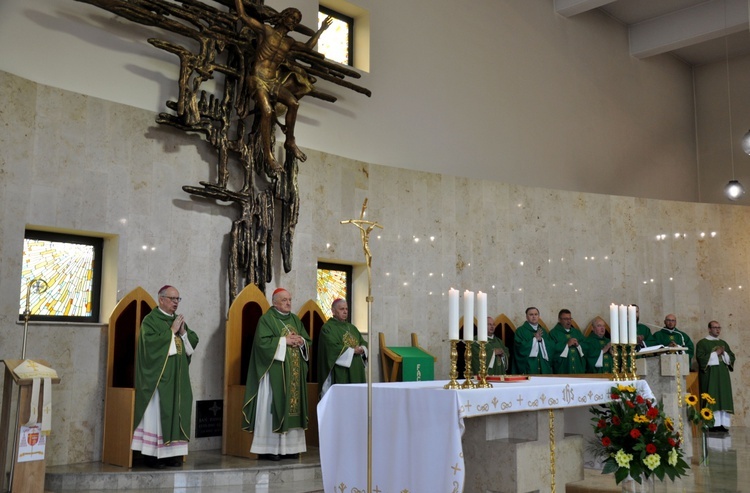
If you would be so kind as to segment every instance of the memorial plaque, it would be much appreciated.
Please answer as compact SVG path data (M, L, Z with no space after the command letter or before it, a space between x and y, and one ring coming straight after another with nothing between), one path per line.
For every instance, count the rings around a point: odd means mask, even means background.
M196 425L195 438L222 436L223 410L223 400L206 400L204 401L196 401Z

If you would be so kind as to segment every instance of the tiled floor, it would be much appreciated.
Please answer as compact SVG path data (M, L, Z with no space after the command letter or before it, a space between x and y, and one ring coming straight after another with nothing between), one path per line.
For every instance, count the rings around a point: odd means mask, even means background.
M222 456L218 451L191 453L183 467L177 472L169 469L154 471L138 466L129 471L121 468L96 463L49 467L45 491L52 493L67 493L84 489L71 478L77 477L89 487L97 481L103 482L101 489L85 489L89 493L110 493L114 491L126 491L133 493L323 493L317 449L312 449L300 459L295 461L287 460L275 463ZM697 439L693 445L696 452L689 475L676 481L655 482L655 493L750 493L750 428L732 428L728 435L710 434L708 466L700 464L700 444ZM599 471L586 469L584 480L567 486L566 493L590 493L621 492L620 485L615 485L613 475L602 475ZM145 475L151 486L128 488L127 474Z

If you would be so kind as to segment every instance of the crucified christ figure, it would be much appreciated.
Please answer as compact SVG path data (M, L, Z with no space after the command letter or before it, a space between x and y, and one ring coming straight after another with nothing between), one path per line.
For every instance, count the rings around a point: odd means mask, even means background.
M291 50L313 50L320 36L332 23L332 17L326 18L321 27L306 43L301 43L288 35L301 23L301 12L295 8L286 8L279 14L269 20L270 26L246 14L242 0L235 0L236 8L240 18L259 37L256 53L250 73L246 77L245 82L259 112L259 126L264 154L271 170L277 173L283 171L283 167L276 161L272 148L272 140L274 109L275 103L280 103L287 108L283 131L286 137L284 148L301 161L306 161L306 156L296 145L294 131L300 98L313 90L314 77L309 76L301 67L288 64L288 55Z

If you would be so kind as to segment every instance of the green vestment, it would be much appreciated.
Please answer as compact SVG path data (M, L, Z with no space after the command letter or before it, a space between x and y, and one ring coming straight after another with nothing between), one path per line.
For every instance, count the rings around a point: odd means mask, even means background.
M558 374L580 374L586 372L585 348L583 346L584 337L580 330L572 326L567 332L559 322L550 332L549 336L552 342L550 351L550 346L548 346L554 372ZM567 345L567 341L573 338L577 339L585 356L581 355L576 347L569 347ZM562 355L567 346L569 350L565 356Z
M709 406L712 410L733 413L734 408L730 375L730 368L734 366L735 356L726 342L709 336L699 341L696 347L696 357L699 367L699 383L701 393L708 393L716 400L716 404ZM712 353L719 346L723 347L729 358L729 365L726 364L722 358L718 357L718 365L707 366Z
M254 431L255 423L258 391L261 379L265 376L269 375L272 392L273 433L282 433L295 428L307 429L308 424L307 405L307 383L308 364L306 360L306 351L311 345L311 339L298 317L292 313L284 315L272 307L259 319L252 346L248 369L243 410L244 421L242 427L246 431ZM280 340L293 332L306 340L306 347L300 348L287 347L284 362L274 359Z
M666 328L662 328L661 330L653 334L651 341L652 345L661 345L668 346L672 341L679 346L687 347L688 349L687 353L689 357L689 361L691 362L694 355L694 344L687 334L675 328L673 331Z
M605 337L599 338L593 331L584 341L583 345L585 357L587 364L587 373L612 373L613 360L610 351L602 355L601 353L604 347L612 341ZM602 367L595 367L600 355L602 356Z
M648 347L652 345L652 340L653 336L651 331L649 327L643 324L637 323L637 329L636 334L643 337L643 341L644 347Z
M175 336L171 329L175 316L166 315L157 306L142 321L136 349L135 384L134 428L140 424L146 409L156 389L159 391L159 404L163 441L165 446L174 441L189 441L190 437L193 397L188 369L191 357L187 355L180 336ZM200 338L185 324L188 342L195 348ZM167 353L174 338L178 353L170 356Z
M323 326L320 333L320 337L316 339L316 343L318 354L317 360L319 393L330 374L331 380L330 385L352 383L366 383L366 369L364 355L354 354L349 368L337 365L336 360L349 348L355 348L361 346L367 347L367 344L357 328L353 324L340 321L332 317Z
M552 357L551 352L551 341L545 330L540 325L538 328L541 332L548 356L546 361L542 356L541 347L536 357L531 357L530 355L533 345L533 340L536 332L528 321L516 329L514 341L513 355L512 362L515 374L525 374L529 375L538 374L552 374L552 368L549 359Z
M508 349L500 338L496 336L489 337L485 346L486 359L485 357L486 375L504 375L507 373L510 354ZM472 372L475 376L479 374L480 361L479 359L480 347L479 343L475 341L472 346ZM489 365L496 349L503 349L504 356L496 356L492 369Z

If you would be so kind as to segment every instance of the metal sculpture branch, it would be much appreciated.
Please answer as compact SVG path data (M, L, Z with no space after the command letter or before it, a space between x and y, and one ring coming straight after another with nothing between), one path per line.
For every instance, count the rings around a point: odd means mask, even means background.
M299 101L304 95L335 103L336 97L316 89L317 78L368 96L370 91L347 80L359 78L359 72L327 60L313 49L322 31L328 27L329 20L317 32L301 24L301 13L292 7L279 12L263 4L263 0L215 0L210 4L197 0L75 0L97 6L137 23L160 28L196 41L198 48L192 51L184 46L153 37L147 41L157 48L176 55L180 63L178 100L165 102L172 113L160 113L155 121L194 134L201 134L217 151L216 183L199 182L199 186L183 186L184 192L236 205L240 216L232 223L228 275L231 301L246 284L255 284L264 292L266 283L272 281L274 214L276 200L281 203L280 248L285 272L291 271L293 238L299 214L298 162L307 158L297 146L294 131ZM277 126L285 135L283 165L278 163L273 151ZM306 43L298 42L288 34L293 30L309 37ZM203 89L204 83L215 79L215 93ZM286 111L283 124L276 116ZM231 183L242 185L231 189Z

